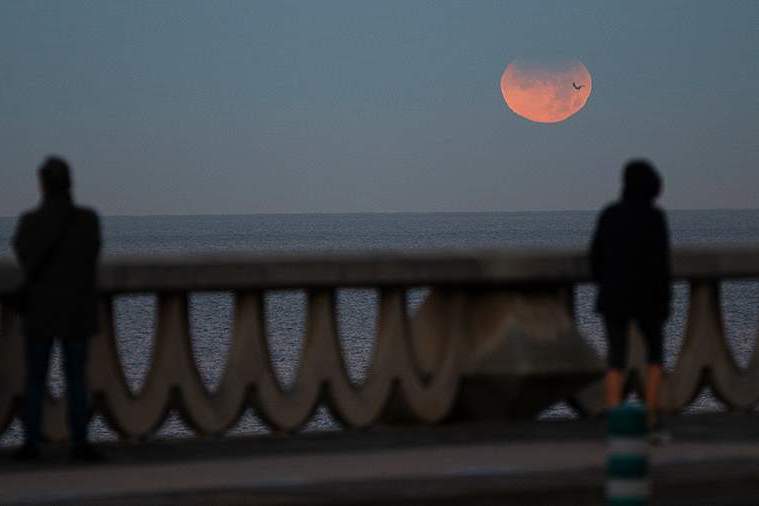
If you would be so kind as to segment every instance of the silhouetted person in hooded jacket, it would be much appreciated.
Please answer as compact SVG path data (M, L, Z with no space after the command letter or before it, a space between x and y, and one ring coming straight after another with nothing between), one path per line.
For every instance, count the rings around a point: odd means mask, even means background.
M631 323L635 323L646 340L648 366L646 374L645 399L650 426L657 423L659 392L662 379L663 328L670 311L670 292L671 276L669 234L665 213L653 204L661 191L661 180L651 163L643 160L633 160L626 165L621 199L605 208L599 218L591 246L591 265L593 277L598 284L597 311L603 316L608 342L608 366L606 378L606 401L609 408L616 406L621 402L623 393L623 373L626 363L628 329Z
M20 460L31 460L40 456L42 402L46 393L49 359L52 346L56 338L60 340L62 351L68 403L68 421L72 443L72 458L86 460L96 460L100 457L87 442L88 408L86 370L89 339L97 330L96 266L101 244L99 218L93 210L75 206L71 196L71 179L67 163L59 158L51 157L44 162L39 171L42 200L40 207L21 215L13 241L13 246L25 279L22 306L22 324L26 347L25 352L26 373L23 411L24 445L14 456Z

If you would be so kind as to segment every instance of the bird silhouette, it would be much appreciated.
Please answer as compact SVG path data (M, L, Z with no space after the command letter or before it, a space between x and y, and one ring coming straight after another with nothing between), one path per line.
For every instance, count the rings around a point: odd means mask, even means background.
M575 90L579 90L581 89L586 85L579 85L579 86L574 82L572 82L573 87Z

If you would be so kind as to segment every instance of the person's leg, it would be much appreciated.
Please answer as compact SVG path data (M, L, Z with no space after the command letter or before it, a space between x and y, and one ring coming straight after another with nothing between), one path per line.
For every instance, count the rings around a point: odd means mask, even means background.
M88 407L88 391L86 378L87 368L87 359L89 340L85 338L71 338L62 340L62 344L64 359L64 368L67 386L68 412L68 421L73 445L81 445L87 443Z
M25 389L23 407L24 442L25 446L38 447L42 438L41 430L42 420L42 404L47 392L47 378L50 353L53 342L53 338L26 337L25 342L25 363L26 367L25 382Z
M660 408L659 404L661 387L663 374L661 364L649 364L647 368L646 376L645 399L649 426L654 427L658 421L657 419Z
M628 321L624 318L605 316L604 321L608 345L607 362L608 362L605 380L606 398L606 405L609 409L617 406L622 402L624 383L624 370L626 362L627 348L627 339Z
M654 319L646 318L638 320L638 325L646 341L648 354L645 391L645 400L648 417L649 426L654 427L658 421L658 414L660 410L660 395L663 378L663 370L662 366L663 358L663 326L664 322L660 319Z
M623 380L623 371L619 369L607 369L605 380L606 406L610 409L616 407L622 402Z

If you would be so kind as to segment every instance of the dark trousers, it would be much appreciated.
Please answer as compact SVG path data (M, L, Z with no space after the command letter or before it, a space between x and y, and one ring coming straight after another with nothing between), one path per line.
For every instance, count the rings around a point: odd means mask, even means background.
M26 444L38 445L41 440L42 408L43 400L47 392L47 379L50 355L54 340L53 338L43 338L27 337L26 342L26 377L23 416ZM88 414L86 368L89 340L85 338L61 339L68 406L68 420L71 437L74 444L80 444L86 441L87 434Z
M647 361L649 365L661 365L663 361L663 329L665 321L663 318L651 317L646 318L610 316L606 315L604 319L608 344L607 364L609 369L624 369L627 363L628 329L631 322L636 323L646 343L647 353Z

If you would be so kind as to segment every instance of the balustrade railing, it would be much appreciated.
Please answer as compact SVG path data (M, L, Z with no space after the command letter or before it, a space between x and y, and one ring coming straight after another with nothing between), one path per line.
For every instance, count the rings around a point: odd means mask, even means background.
M99 273L102 301L100 307L101 332L91 340L89 375L93 405L115 432L126 438L142 438L154 433L173 409L199 434L221 434L234 425L248 407L277 430L292 431L304 426L319 405L325 405L345 427L366 427L379 422L401 420L434 423L450 417L469 418L533 416L558 401L567 400L581 412L592 413L601 409L600 383L604 362L578 333L573 306L574 286L589 281L586 260L581 252L433 253L312 256L106 259ZM730 409L749 410L759 401L759 353L755 353L746 368L739 368L728 346L720 309L720 282L727 279L759 278L759 250L712 251L678 251L674 256L675 277L690 283L687 323L676 364L666 377L663 403L668 411L681 411L708 385ZM190 293L226 290L234 294L231 341L221 382L212 391L204 384L193 356L188 305ZM155 293L157 298L153 351L146 380L138 392L131 391L118 356L113 302L117 295ZM306 329L295 381L286 387L278 380L269 348L263 299L267 291L293 288L306 290ZM350 380L337 330L336 289L348 287L374 288L378 293L377 327L369 369L359 385ZM0 341L0 434L18 414L23 390L23 341L14 309L3 305ZM65 436L64 402L50 397L46 405L46 434L55 440ZM20 275L11 262L0 263L0 297L16 287ZM430 293L415 315L407 311L406 292L415 287L429 287ZM632 339L631 375L640 369L644 361L640 339Z

